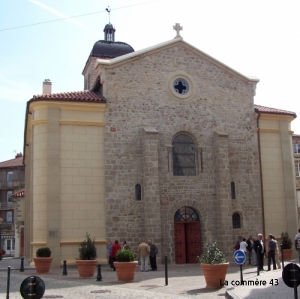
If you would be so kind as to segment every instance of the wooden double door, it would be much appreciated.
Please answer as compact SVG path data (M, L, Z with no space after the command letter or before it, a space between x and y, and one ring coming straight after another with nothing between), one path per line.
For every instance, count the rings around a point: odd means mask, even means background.
M175 264L193 263L197 263L197 256L200 256L201 252L200 231L200 221L182 221L178 222L174 222L175 246Z

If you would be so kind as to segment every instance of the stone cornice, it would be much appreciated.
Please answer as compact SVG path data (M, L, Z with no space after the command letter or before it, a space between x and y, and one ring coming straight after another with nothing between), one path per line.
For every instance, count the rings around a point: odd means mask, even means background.
M98 104L100 103L93 103L89 102L83 103L82 102L78 103L72 102L68 102L46 101L41 102L37 101L38 102L32 102L30 105L30 110L34 110L43 109L50 107L56 107L64 110L83 111L87 111L96 112L94 111L104 112L106 107L106 104L104 103L100 105Z
M233 69L214 58L209 55L186 42L181 38L176 38L156 45L121 56L113 59L107 60L101 59L97 59L95 67L99 72L101 67L108 68L114 67L125 63L129 63L134 60L145 57L149 55L171 47L176 44L180 44L191 51L209 61L215 65L237 77L238 77L244 81L249 82L255 84L260 80L254 77L249 77L242 74Z

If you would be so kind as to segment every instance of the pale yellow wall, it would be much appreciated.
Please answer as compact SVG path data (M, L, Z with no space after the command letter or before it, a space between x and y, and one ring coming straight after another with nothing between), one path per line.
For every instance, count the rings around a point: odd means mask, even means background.
M273 133L261 132L260 135L262 168L265 214L265 229L266 233L278 234L278 231L286 230L286 210L284 202L285 195L282 162L281 142L279 133Z
M34 253L38 247L52 245L53 253L57 265L66 259L71 264L78 256L78 246L83 240L87 231L96 241L99 261L103 262L107 260L107 251L105 229L104 147L104 118L105 104L93 104L54 102L35 102L31 104L33 120L27 125L29 133L32 127L32 150L32 173L28 176L32 178L32 205L33 213L29 218L32 224L32 233L30 237L31 249ZM53 185L53 177L52 169L58 174L58 184ZM57 230L58 234L54 237L49 235L49 230ZM56 127L58 132L52 132ZM53 164L58 165L58 167L53 168ZM51 116L51 121L47 118Z
M32 242L46 242L47 238L47 222L45 221L47 212L47 202L46 167L47 169L46 160L47 151L46 136L46 131L47 127L45 122L47 110L43 109L41 110L33 112L33 122L37 124L33 126L32 131L32 143L33 155L34 159L32 159L33 166L32 171L32 184L34 187L32 190L32 221L34 224Z
M292 239L297 229L298 222L296 193L294 188L295 180L293 173L293 159L290 124L293 118L288 116L272 115L262 115L259 120L262 172L263 188L264 206L265 228L265 233L279 236L282 231L288 231Z

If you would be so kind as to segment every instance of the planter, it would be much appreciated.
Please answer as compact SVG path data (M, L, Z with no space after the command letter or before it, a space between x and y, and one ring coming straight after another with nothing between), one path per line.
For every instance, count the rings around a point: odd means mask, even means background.
M50 268L51 264L51 263L53 259L52 257L35 257L37 258L33 258L35 264L36 272L37 273L41 274L45 273L49 273Z
M114 262L114 266L116 269L117 276L119 281L132 281L134 278L135 273L138 262L136 261L132 261L134 262Z
M229 263L219 264L202 264L203 263L200 264L204 274L206 282L206 288L213 289L219 289L223 287L228 267L229 267Z
M292 256L293 249L283 249L282 251L283 257L282 257L284 261L286 261L291 260Z
M81 277L93 277L94 275L97 263L97 260L76 260L76 264L78 269L79 275Z

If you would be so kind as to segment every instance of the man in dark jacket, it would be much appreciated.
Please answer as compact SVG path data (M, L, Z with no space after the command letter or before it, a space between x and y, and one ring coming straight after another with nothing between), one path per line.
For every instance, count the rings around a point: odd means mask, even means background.
M152 271L156 271L157 270L156 255L158 254L158 250L155 244L153 244L151 239L149 239L148 242L148 244L150 248L150 261L151 269Z
M249 235L249 236L246 242L247 244L247 250L249 257L249 265L251 265L252 253L253 240L252 235Z
M272 234L269 235L268 250L268 270L266 271L270 271L271 269L271 260L273 263L273 270L276 270L276 263L275 258L276 244L273 238Z
M265 254L266 256L266 250L263 241L263 236L260 232L260 234L258 234L258 237L256 241L254 241L253 245L253 249L255 250L257 257L257 262L260 270L264 270L263 266L264 260Z

